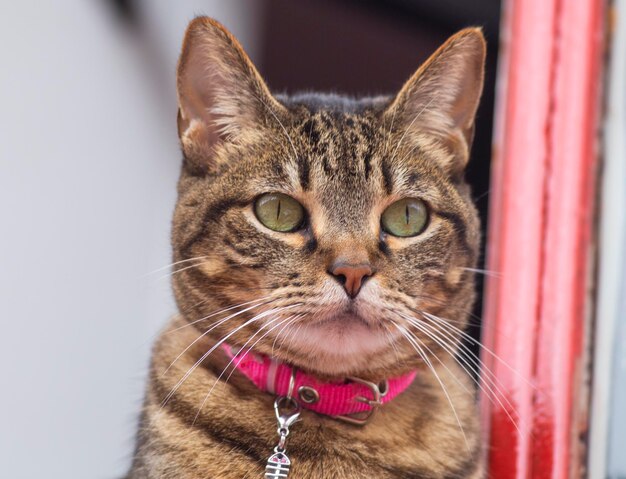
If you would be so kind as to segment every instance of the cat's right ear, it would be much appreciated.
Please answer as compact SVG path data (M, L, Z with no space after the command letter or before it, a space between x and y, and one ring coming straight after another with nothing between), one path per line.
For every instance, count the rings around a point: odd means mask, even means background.
M278 115L284 107L273 98L263 80L237 40L219 22L207 17L198 17L189 24L185 35L177 73L177 85L179 106L178 117L178 131L186 162L197 168L206 169L212 165L216 146L223 142L238 142L259 134L267 109Z

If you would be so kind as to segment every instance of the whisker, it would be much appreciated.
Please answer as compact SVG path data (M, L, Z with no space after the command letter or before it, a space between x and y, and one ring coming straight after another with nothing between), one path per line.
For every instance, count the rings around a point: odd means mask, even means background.
M432 323L421 322L415 318L407 316L403 316L405 319L418 329L428 335L441 346L449 348L446 351L453 355L461 353L465 354L464 358L469 358L478 369L472 368L472 372L477 375L482 371L492 373L485 367L479 367L481 366L485 366L479 358L476 358L472 351L455 336L450 332L445 330L443 326L437 323L431 324ZM458 349L455 348L453 344L445 343L445 339L453 341L458 341ZM432 336L421 328L428 328L428 330L432 332ZM443 339L436 333L438 332L445 335ZM439 338L440 342L437 341Z
M248 325L268 315L282 311L296 305L293 305L285 307L272 309L258 314L233 330L221 339L205 353L201 357L183 376L176 384L164 400L161 406L162 409L175 393L178 389L195 370L213 351L219 347L230 337Z
M201 412L216 386L225 373L234 362L237 356L233 356L225 367L216 379L206 395L191 424L194 425ZM294 316L290 316L271 328L258 339L239 359L237 363L230 373L225 382L226 383L241 362L254 347L275 328L290 320ZM265 328L281 318L278 315L277 317L262 325L244 344L241 348L242 352L246 347L254 338L258 334Z
M275 327L279 327L285 323L285 321L282 321L278 324L273 327L253 344L249 347L247 351L242 355L237 365L233 368L228 376L225 381L227 383L230 378L243 359L251 352L258 343L272 331ZM290 317L286 319L291 321L287 324L291 324L306 315L304 314L298 314ZM278 335L280 334L280 330L277 334Z
M418 323L414 318L406 317L404 318L415 327L430 337L455 359L467 374L471 377L473 376L460 361L462 360L465 365L477 376L489 382L483 384L479 379L472 379L489 400L498 404L505 412L512 423L521 435L521 432L516 422L503 403L500 398L504 399L509 409L514 411L515 408L503 391L498 383L498 379L463 343L459 344L461 351L455 349L443 340L440 336L433 332L434 337L422 329L424 327L446 334L448 338L457 339L452 333L444 330L442 326L436 327L427 323ZM481 372L489 375L484 377ZM488 388L489 392L485 391L484 387ZM496 391L491 388L492 384ZM461 354L461 356L456 355Z
M475 391L470 391L465 384L458 379L458 378L436 354L422 341L420 341L424 349L433 356L450 375L454 378L456 383L469 395L475 395ZM418 325L411 323L414 326L419 330L434 340L431 336L427 333L421 330ZM409 319L402 316L405 320ZM415 339L419 339L416 336Z
M453 310L465 313L478 322L472 324L480 325L482 322L482 318L473 313L470 309L450 305L449 302L444 301L434 296L425 294L419 294L415 295L407 295L416 300L429 301L439 305L444 306ZM419 313L420 310L406 306L414 312Z
M461 341L459 341L459 348L463 351L456 351L459 352L463 352L479 369L479 370L489 374L496 380L498 379L494 374L479 357L476 356L472 350ZM448 324L444 321L437 322L430 318L430 313L422 313L423 318L432 322L430 323L420 322L421 325L435 329L446 335L449 338L456 340L458 338L453 335L452 332L446 330L446 328L450 328L457 329L453 326ZM407 317L406 320L417 321L416 318ZM497 387L499 386L493 384ZM503 396L506 396L502 393Z
M162 376L166 374L175 363L195 344L213 330L217 327L229 320L241 314L264 304L269 304L267 303L260 304L256 304L237 312L230 315L216 322L206 331L201 334L184 349L172 362L165 370L162 374Z
M500 278L502 276L501 273L493 271L481 269L465 267L460 267L460 269L488 276Z
M266 297L253 300L245 302L232 306L216 311L202 318L189 322L184 325L171 330L166 332L167 334L175 332L193 325L206 320L210 318L223 313L239 307L244 306L249 304L261 302L271 297L266 295Z
M199 267L208 263L205 261L201 261L197 263L189 266L185 266L181 268L172 271L161 276L157 278L157 281L172 277L175 275L187 270Z
M440 385L448 401L464 439L467 450L469 451L469 444L463 427L455 407L443 382L437 373L432 363L420 346L421 341L414 335L413 335L405 328L392 321L392 322L409 343L411 344L428 366L431 371Z
M488 189L488 190L478 196L473 199L474 203L476 203L482 199L487 196L491 193L491 189Z
M426 295L417 295L413 297L418 300L422 299L428 301L444 306L454 311L462 312L469 315L475 322L471 320L467 321L461 321L445 318L447 323L454 323L466 326L481 328L486 328L503 337L510 339L509 335L504 337L504 333L499 329L493 325L483 323L482 318L473 313L469 310L464 308L448 305L446 302L432 296ZM407 308L416 314L421 315L425 312L419 309L407 306Z
M294 319L288 323L284 325L281 329L276 335L272 344L271 352L271 356L274 356L275 346L276 346L276 342L285 329L289 327L292 324L303 316L303 314L299 314L301 315L296 315Z
M296 329L292 329L287 335L283 336L280 343L278 347L278 351L282 351L281 350L287 338L289 337L289 342L288 344L290 348L293 344L293 340L296 338L302 327L305 323L304 321L300 321L300 323ZM307 315L306 313L302 316L304 317Z
M457 351L437 335L424 329L425 324L421 324L415 321L411 318L405 317L408 323L424 334L439 346L454 359L470 378L472 377L472 373L465 368L466 361L463 365L457 356ZM478 381L474 381L481 390L482 392L482 386ZM467 387L463 387L468 393L473 395L472 391L467 391ZM471 370L478 374L478 371L470 367ZM436 357L436 356L431 350L431 354Z
M393 349L396 357L397 362L401 362L402 361L404 363L405 361L401 360L399 350L398 350L395 339L388 325L384 322L383 321L382 325L385 329L386 335L389 341L389 342Z
M183 309L181 309L181 313L185 313L190 311L196 308L197 307L202 305L208 302L209 300L209 298L204 298L198 302L188 306Z
M190 262L190 261L206 259L208 257L203 255L204 256L193 257L195 258L190 258L174 262L147 273L139 277L141 278L149 276L161 271L183 263Z
M489 348L485 346L480 342L457 327L451 324L446 320L424 311L420 311L419 314L425 316L433 321L442 323L449 327L461 335L466 339L476 345L495 359L508 368L511 372L515 374L528 385L536 391L538 391L537 387L530 381L521 374L498 355Z

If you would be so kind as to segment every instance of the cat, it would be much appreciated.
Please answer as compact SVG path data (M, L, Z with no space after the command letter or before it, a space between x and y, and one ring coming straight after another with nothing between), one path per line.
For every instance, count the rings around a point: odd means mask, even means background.
M201 16L190 23L184 39L177 74L179 134L183 159L173 223L173 288L179 312L155 343L133 464L126 479L160 479L284 477L265 467L268 457L277 451L290 459L289 478L484 478L479 417L471 378L455 359L475 296L474 275L480 240L479 221L464 174L472 142L475 116L482 91L486 45L480 28L468 28L452 36L417 70L396 95L354 99L333 94L273 95L235 38L215 20ZM277 370L283 373L279 413L293 421L285 444L278 448L277 420L274 411ZM347 392L355 395L335 408L335 395Z

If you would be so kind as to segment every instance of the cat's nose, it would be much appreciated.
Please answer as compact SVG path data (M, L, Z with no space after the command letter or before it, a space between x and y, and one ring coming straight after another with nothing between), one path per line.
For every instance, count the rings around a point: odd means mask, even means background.
M358 294L365 280L374 274L371 267L368 263L352 264L344 262L337 262L330 267L329 272L333 277L342 284L347 293L351 298L355 298Z

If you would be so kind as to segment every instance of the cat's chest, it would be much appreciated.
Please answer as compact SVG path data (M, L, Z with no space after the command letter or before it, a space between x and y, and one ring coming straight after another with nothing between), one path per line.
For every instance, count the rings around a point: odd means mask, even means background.
M269 469L267 460L276 458L273 442L274 430L246 431L242 429L239 435L212 435L211 441L205 441L200 452L197 448L193 453L194 458L179 456L180 448L176 453L176 461L181 467L176 476L177 479L185 478L196 479L200 470L204 471L202 476L223 479L260 478L303 479L326 479L331 478L358 479L373 477L384 479L449 477L442 472L441 476L433 473L442 462L451 464L450 459L434 452L422 449L417 439L410 434L399 435L397 431L384 434L365 435L362 430L356 431L350 428L333 427L329 428L319 422L303 423L295 425L290 435L286 450L288 461L279 466L274 461ZM458 468L451 477L480 477L472 475L458 475ZM468 460L463 468L469 472L473 470Z

